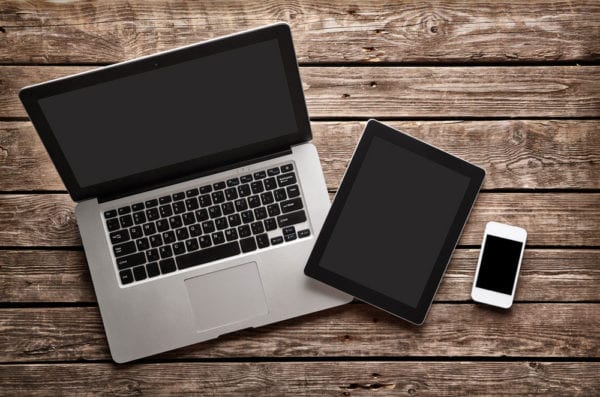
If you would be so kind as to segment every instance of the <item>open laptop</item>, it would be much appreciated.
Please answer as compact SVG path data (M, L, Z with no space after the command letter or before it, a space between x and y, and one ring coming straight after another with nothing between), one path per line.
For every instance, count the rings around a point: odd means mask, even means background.
M77 202L76 215L113 360L125 362L212 338L244 328L256 327L345 303L352 297L304 276L303 269L330 206L324 178L312 137L289 26L279 24L177 49L24 88L19 96L73 199Z

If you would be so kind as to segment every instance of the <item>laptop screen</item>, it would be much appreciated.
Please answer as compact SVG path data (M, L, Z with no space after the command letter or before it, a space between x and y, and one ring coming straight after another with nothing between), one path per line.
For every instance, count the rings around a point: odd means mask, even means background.
M297 132L299 128L278 40L272 39L266 40L103 82L39 99L39 106L78 184L81 188L119 179L206 156L222 153L273 140Z

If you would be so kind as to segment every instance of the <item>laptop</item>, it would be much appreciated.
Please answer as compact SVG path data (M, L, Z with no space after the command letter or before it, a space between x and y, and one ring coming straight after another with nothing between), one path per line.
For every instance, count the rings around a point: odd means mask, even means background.
M316 149L311 142L312 136L289 26L277 24L39 84L21 89L20 97L73 200L77 202L76 216L111 353L115 362L126 362L217 337L237 330L264 325L347 303L352 297L305 276L302 271L331 204Z

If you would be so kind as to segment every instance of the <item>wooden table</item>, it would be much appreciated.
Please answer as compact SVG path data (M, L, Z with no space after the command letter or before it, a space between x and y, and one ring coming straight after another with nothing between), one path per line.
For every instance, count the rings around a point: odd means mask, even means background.
M0 1L0 395L120 394L309 395L433 395L480 394L599 395L600 391L600 5L599 1L460 1L422 2L303 0L293 2L245 1L164 2L160 1ZM367 118L375 117L486 168L488 177L424 326L417 328L360 302L265 327L244 331L123 366L111 362L73 212L73 205L17 98L17 90L26 85L276 21L287 21L292 27L314 134L330 190L333 194ZM530 233L515 303L510 311L495 310L472 303L469 294L484 224L492 219L525 227Z

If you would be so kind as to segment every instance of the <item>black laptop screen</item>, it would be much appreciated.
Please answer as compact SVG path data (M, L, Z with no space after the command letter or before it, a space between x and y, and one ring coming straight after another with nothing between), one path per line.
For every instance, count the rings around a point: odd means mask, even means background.
M273 39L264 41L74 90L40 99L39 105L80 187L90 186L202 157L272 140L298 131L297 119L292 102L278 41Z

